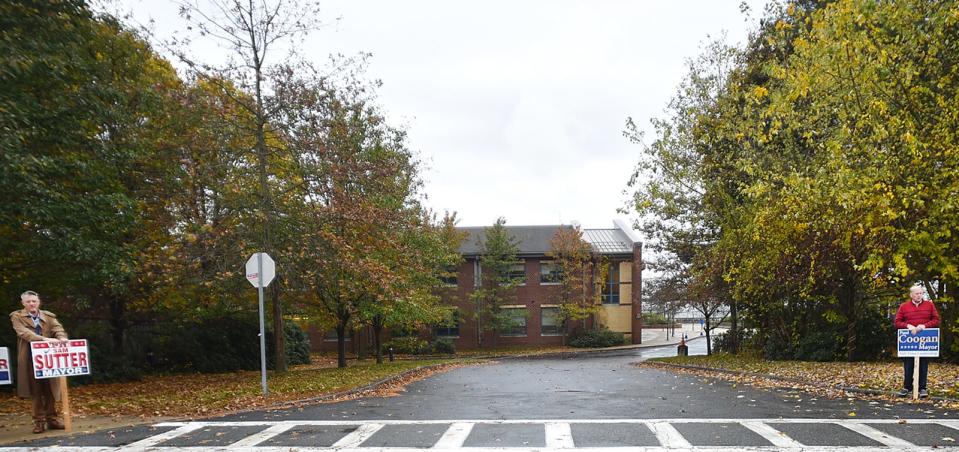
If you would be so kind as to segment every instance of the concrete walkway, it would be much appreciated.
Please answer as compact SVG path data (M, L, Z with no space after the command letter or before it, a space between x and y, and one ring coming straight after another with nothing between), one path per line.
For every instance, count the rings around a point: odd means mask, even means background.
M673 330L668 331L669 335L667 338L667 330L664 328L644 328L642 332L642 346L650 346L673 345L678 344L685 333L687 341L699 337L704 333L698 323L696 324L681 324L682 329L678 327ZM715 328L711 333L711 337L714 341L717 336L726 332L726 328Z

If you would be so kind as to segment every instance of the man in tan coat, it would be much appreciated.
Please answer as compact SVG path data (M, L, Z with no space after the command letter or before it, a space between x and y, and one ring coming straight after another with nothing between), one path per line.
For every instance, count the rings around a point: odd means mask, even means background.
M66 332L53 313L39 309L40 301L38 294L32 291L27 291L20 295L24 309L10 313L11 321L17 336L18 359L17 364L17 392L19 397L32 398L32 414L34 422L33 433L42 433L46 428L55 429L63 429L64 425L58 418L55 401L59 399L59 379L35 379L32 370L30 342L37 341L59 342L69 339Z

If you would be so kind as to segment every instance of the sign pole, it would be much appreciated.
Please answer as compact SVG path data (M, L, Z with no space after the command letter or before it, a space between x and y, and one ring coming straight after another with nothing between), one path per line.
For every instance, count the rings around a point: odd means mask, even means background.
M913 385L913 399L918 401L919 395L919 386L920 364L920 357L915 355L914 360Z
M72 419L69 396L68 385L68 379L65 377L59 377L60 382L61 400L64 423L65 431L70 433L72 430Z
M261 384L264 397L268 395L268 390L266 378L266 354L265 337L264 314L264 290L263 281L264 277L263 270L263 253L257 253L258 277L258 290L259 300L258 304L259 308L260 347L261 355Z

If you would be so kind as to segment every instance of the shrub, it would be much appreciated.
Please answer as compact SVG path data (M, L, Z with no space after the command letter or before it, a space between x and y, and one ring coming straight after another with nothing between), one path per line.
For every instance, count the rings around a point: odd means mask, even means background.
M663 314L657 313L653 313L643 312L642 315L642 319L643 325L659 325L666 324L667 320Z
M413 336L407 337L394 338L383 344L383 352L388 354L388 349L392 346L394 353L403 354L427 354L431 352L430 344L426 341Z
M285 341L285 348L288 364L292 365L297 364L310 364L310 343L308 335L294 322L290 321L286 321L284 325Z
M139 344L137 352L130 356L137 356L145 369L161 369L165 371L192 371L204 373L226 372L237 370L255 370L260 368L259 337L259 323L255 313L236 313L220 317L159 324L145 331L153 337ZM308 336L293 322L284 322L285 350L289 364L309 364L310 346ZM268 329L265 340L267 347L267 366L275 368L274 332Z
M733 331L730 330L724 333L715 335L712 342L713 352L718 353L733 353L732 338L733 340ZM746 351L749 349L749 345L753 340L754 336L754 332L739 328L737 332L739 337L739 341L740 351Z
M794 354L793 347L789 338L785 338L780 334L773 333L766 340L763 350L763 356L769 360L789 360L793 358Z
M625 340L623 333L614 332L605 327L601 327L588 330L581 334L574 337L570 340L569 345L573 347L584 348L589 348L606 347L619 345L623 345Z
M805 361L816 361L821 362L834 361L842 357L844 350L844 342L841 336L837 335L834 330L813 331L801 337L794 353L794 359Z
M437 338L432 342L431 346L433 353L440 354L456 354L455 346L452 340L448 338Z

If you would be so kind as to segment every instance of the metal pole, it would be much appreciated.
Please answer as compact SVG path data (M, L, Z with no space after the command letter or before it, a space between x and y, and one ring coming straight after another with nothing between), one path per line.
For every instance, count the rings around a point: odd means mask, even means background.
M919 395L919 386L920 364L920 357L915 355L914 359L913 382L913 399L918 401Z
M259 310L259 316L261 364L261 381L262 391L264 396L268 396L268 390L266 376L266 355L265 336L264 313L264 297L263 274L263 253L257 253L258 275L258 290L259 300L258 304Z

